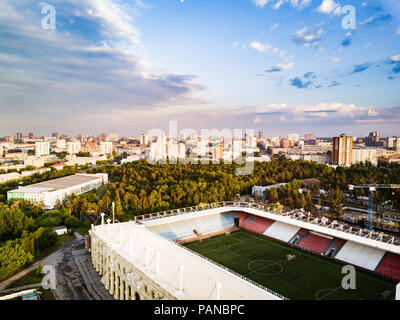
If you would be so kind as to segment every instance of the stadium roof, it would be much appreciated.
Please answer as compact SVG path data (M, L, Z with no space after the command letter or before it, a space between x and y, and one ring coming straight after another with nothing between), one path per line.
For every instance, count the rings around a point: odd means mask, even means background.
M94 175L77 174L59 178L50 180L30 185L9 191L10 192L20 192L35 193L39 193L47 191L54 191L68 188L72 187L88 182L99 179L101 177Z
M108 238L108 225L96 226L92 234L99 238L131 264L145 272L151 279L179 299L207 300L216 298L216 283L220 281L222 285L221 292L221 300L241 300L245 299L264 300L280 300L281 298L246 280L210 261L192 252L185 248L154 233L143 225L133 222L110 224L110 238ZM179 266L184 266L183 281L183 292L179 292ZM146 246L150 247L150 263L149 268L145 270ZM160 275L155 275L156 265L156 252L160 252ZM129 236L133 237L132 249L133 255L129 255Z

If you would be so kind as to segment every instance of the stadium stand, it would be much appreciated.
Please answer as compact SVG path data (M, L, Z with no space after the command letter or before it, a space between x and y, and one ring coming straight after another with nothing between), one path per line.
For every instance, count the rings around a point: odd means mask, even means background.
M334 258L343 261L371 270L375 270L378 264L381 260L385 253L383 250L375 248L370 247L350 241L347 241Z
M229 228L234 226L234 218L236 215L235 211L230 213L227 213L208 215L202 217L187 219L180 220L169 223L151 226L150 229L155 232L171 240L178 240L190 237L197 236L208 233Z
M151 228L153 231L161 235L162 236L171 240L175 240L179 239L179 237L173 230L169 224L164 224L160 225L157 225Z
M243 228L253 232L261 234L262 233L270 226L274 223L274 220L269 219L256 216L258 217L256 217L247 223L245 224Z
M342 246L343 243L344 245L345 240L337 238L335 238L335 240L333 244L331 245L334 247L338 248Z
M265 230L263 234L269 237L277 239L282 241L289 242L290 239L298 232L300 228L299 227L280 222L276 221L278 222L273 223L267 230Z
M400 279L400 255L395 255L397 254L387 252L377 270L377 272L385 275L394 278Z
M299 236L305 236L308 232L309 230L302 228L298 233Z
M240 227L244 227L249 221L248 220L253 217L254 218L253 216L247 213L243 212L238 211L237 215L239 218L239 225Z
M299 243L302 239L302 238L310 231L302 228L289 242L290 244L294 244L295 245Z
M327 250L332 239L322 237L312 233L309 233L309 234L302 238L298 245L313 252L321 254L324 254L326 250Z

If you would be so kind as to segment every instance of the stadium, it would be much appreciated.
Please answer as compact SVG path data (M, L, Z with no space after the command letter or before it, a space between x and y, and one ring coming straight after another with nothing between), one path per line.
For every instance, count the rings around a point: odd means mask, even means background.
M397 299L396 286L400 278L400 239L384 233L363 229L325 218L312 218L305 210L283 211L273 211L268 207L253 203L231 202L222 202L140 216L131 221L123 223L106 223L103 216L100 225L92 226L88 240L93 266L102 277L101 281L109 292L118 300L160 299L229 300L278 300L291 299L322 300L390 300ZM356 288L345 289L341 283L345 274L341 269L346 265L353 265L356 271Z

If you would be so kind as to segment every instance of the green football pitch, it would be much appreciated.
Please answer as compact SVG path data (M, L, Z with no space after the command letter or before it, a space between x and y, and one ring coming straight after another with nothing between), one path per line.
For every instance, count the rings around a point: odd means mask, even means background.
M356 269L356 289L342 289L342 280L348 273L342 273L342 265L332 260L309 253L244 230L240 230L227 235L220 235L207 239L184 244L188 248L262 285L290 299L333 300L371 300L394 299L396 283L364 271ZM288 255L293 255L293 259L288 260Z

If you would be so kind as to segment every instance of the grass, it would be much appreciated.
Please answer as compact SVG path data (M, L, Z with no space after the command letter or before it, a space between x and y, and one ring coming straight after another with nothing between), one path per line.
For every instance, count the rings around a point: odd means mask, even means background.
M341 285L343 277L347 275L341 273L343 265L332 260L294 248L288 245L271 240L261 235L257 235L247 231L241 230L228 235L221 235L213 237L209 240L198 241L185 244L186 247L272 290L290 299L307 300L369 300L394 299L396 283L365 271L356 269L356 289L344 290ZM296 255L294 260L288 261L287 254Z
M32 284L41 283L43 276L44 275L37 275L36 273L36 269L28 274L14 282L12 286L9 288L13 288L27 285ZM37 289L40 293L41 298L44 300L55 300L55 298L51 290L52 289L45 289L41 287Z

